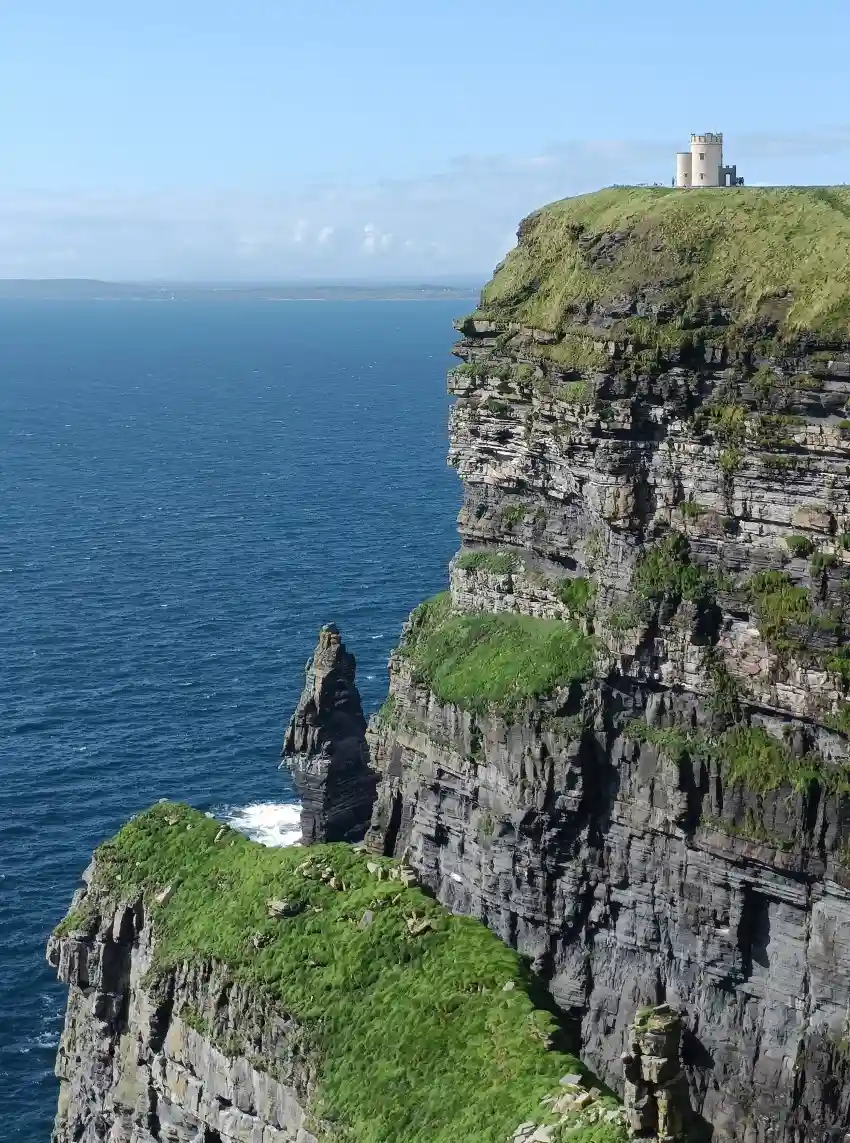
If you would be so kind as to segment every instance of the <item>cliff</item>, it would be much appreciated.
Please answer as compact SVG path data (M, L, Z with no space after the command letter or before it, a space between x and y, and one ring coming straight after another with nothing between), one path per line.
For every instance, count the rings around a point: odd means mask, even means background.
M186 806L165 803L137 817L98 850L68 915L51 938L47 954L70 993L57 1064L61 1087L53 1143L330 1143L435 1143L575 1140L579 1143L625 1143L625 1111L563 1047L564 1032L549 1012L534 1002L539 987L516 955L479 924L449 914L416 887L409 868L338 845L268 850Z
M62 1086L53 1143L102 1139L130 1143L418 1143L620 1143L626 1134L743 1143L810 1143L850 1139L850 190L838 187L674 192L623 187L555 204L531 216L470 317L458 323L449 455L466 488L448 591L415 609L391 658L389 698L365 729L351 658L333 627L323 630L284 747L304 802L304 841L358 837L377 783L364 852L340 844L268 851L184 806L155 806L103 846L48 954L71 991L57 1067ZM566 1048L575 1047L601 1078L598 1083Z
M406 857L428 889L453 912L478 918L533 963L561 1010L577 1021L584 1057L616 1090L629 1091L621 1059L632 1054L633 1024L641 1006L667 1004L684 1019L682 1048L690 1105L716 1139L752 1143L842 1138L850 1129L850 704L850 413L850 191L843 187L678 192L624 188L557 203L529 217L471 317L458 323L460 364L451 374L450 458L466 489L449 592L416 608L390 661L390 697L369 726L370 753L382 780L367 842L374 852Z

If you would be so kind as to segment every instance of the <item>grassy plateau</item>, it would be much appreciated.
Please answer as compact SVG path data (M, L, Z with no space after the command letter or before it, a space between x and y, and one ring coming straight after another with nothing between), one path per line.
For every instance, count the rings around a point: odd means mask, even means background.
M777 337L790 339L804 332L828 339L850 339L850 187L739 188L679 191L661 188L615 187L553 203L529 216L521 226L518 242L483 291L478 315L568 334L585 304L605 301L649 287L669 309L670 328L636 318L623 323L644 342L681 339L682 315L698 326L703 305L719 305L731 310L730 326L739 330L762 318L775 320Z
M155 976L186 962L217 961L227 965L235 980L249 982L299 1022L322 1075L317 1113L339 1127L332 1138L379 1143L504 1143L519 1123L540 1114L540 1101L566 1072L587 1073L574 1057L548 1047L556 1024L529 996L530 978L520 958L479 922L450 915L420 890L370 873L365 858L343 844L271 850L185 806L163 803L134 818L96 852L96 875L82 913L69 914L59 931L86 928L99 904L143 896L155 930ZM625 1138L621 1127L606 1123L580 1128L569 1136L579 1143L618 1143ZM297 903L296 915L271 918L266 905L271 898ZM156 894L171 885L171 895L157 904ZM396 863L380 860L387 870Z

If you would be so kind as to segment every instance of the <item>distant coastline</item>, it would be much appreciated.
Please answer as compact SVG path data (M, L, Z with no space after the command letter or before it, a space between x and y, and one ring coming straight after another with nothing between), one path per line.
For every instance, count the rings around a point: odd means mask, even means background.
M110 282L82 279L0 279L0 300L65 301L129 301L168 302L210 300L226 302L243 301L287 302L292 301L405 301L476 300L484 281L483 275L480 280L456 280L449 283L417 282L375 282L229 283L159 283Z

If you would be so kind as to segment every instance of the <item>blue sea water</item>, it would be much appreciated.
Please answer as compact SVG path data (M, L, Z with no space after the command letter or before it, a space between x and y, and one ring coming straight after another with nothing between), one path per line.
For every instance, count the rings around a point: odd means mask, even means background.
M358 660L358 677L366 708L375 709L386 691L386 658L411 607L444 586L460 498L457 480L445 464L448 406L444 382L458 302L205 303L0 303L0 977L0 1086L6 1099L3 1139L47 1143L58 1091L52 1070L65 996L43 959L46 937L65 909L93 848L132 814L161 797L181 799L230 819L264 840L281 841L296 821L291 786L276 766L284 727L299 692L320 623L335 620Z

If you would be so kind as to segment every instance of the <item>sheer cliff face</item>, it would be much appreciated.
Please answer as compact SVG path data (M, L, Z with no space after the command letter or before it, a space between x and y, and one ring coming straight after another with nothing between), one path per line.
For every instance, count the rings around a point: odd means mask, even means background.
M52 939L47 955L69 990L68 1008L56 1064L61 1089L52 1143L90 1143L107 1139L112 1143L237 1143L316 1143L316 1137L304 1127L316 1079L299 1049L300 1029L265 1000L259 990L235 984L227 967L213 962L186 965L150 981L152 939L142 900L120 905L87 933L68 934ZM275 1060L275 1075L263 1062Z
M593 646L594 668L540 694L517 677L515 702L485 707L459 700L422 645L422 619L415 614L391 662L390 702L370 726L371 756L382 778L368 842L375 851L407 856L426 884L453 910L477 917L535 962L560 1006L578 1017L587 1061L622 1091L622 1056L637 1008L666 1001L685 1015L683 1048L692 1105L724 1140L814 1140L850 1125L850 909L848 708L850 605L850 331L845 330L850 227L845 213L818 195L675 195L614 191L550 208L527 222L455 349L463 364L453 372L450 459L466 486L459 527L463 545L450 573L452 614L524 615L571 625ZM791 246L810 228L810 251L786 250L763 208L796 219Z

